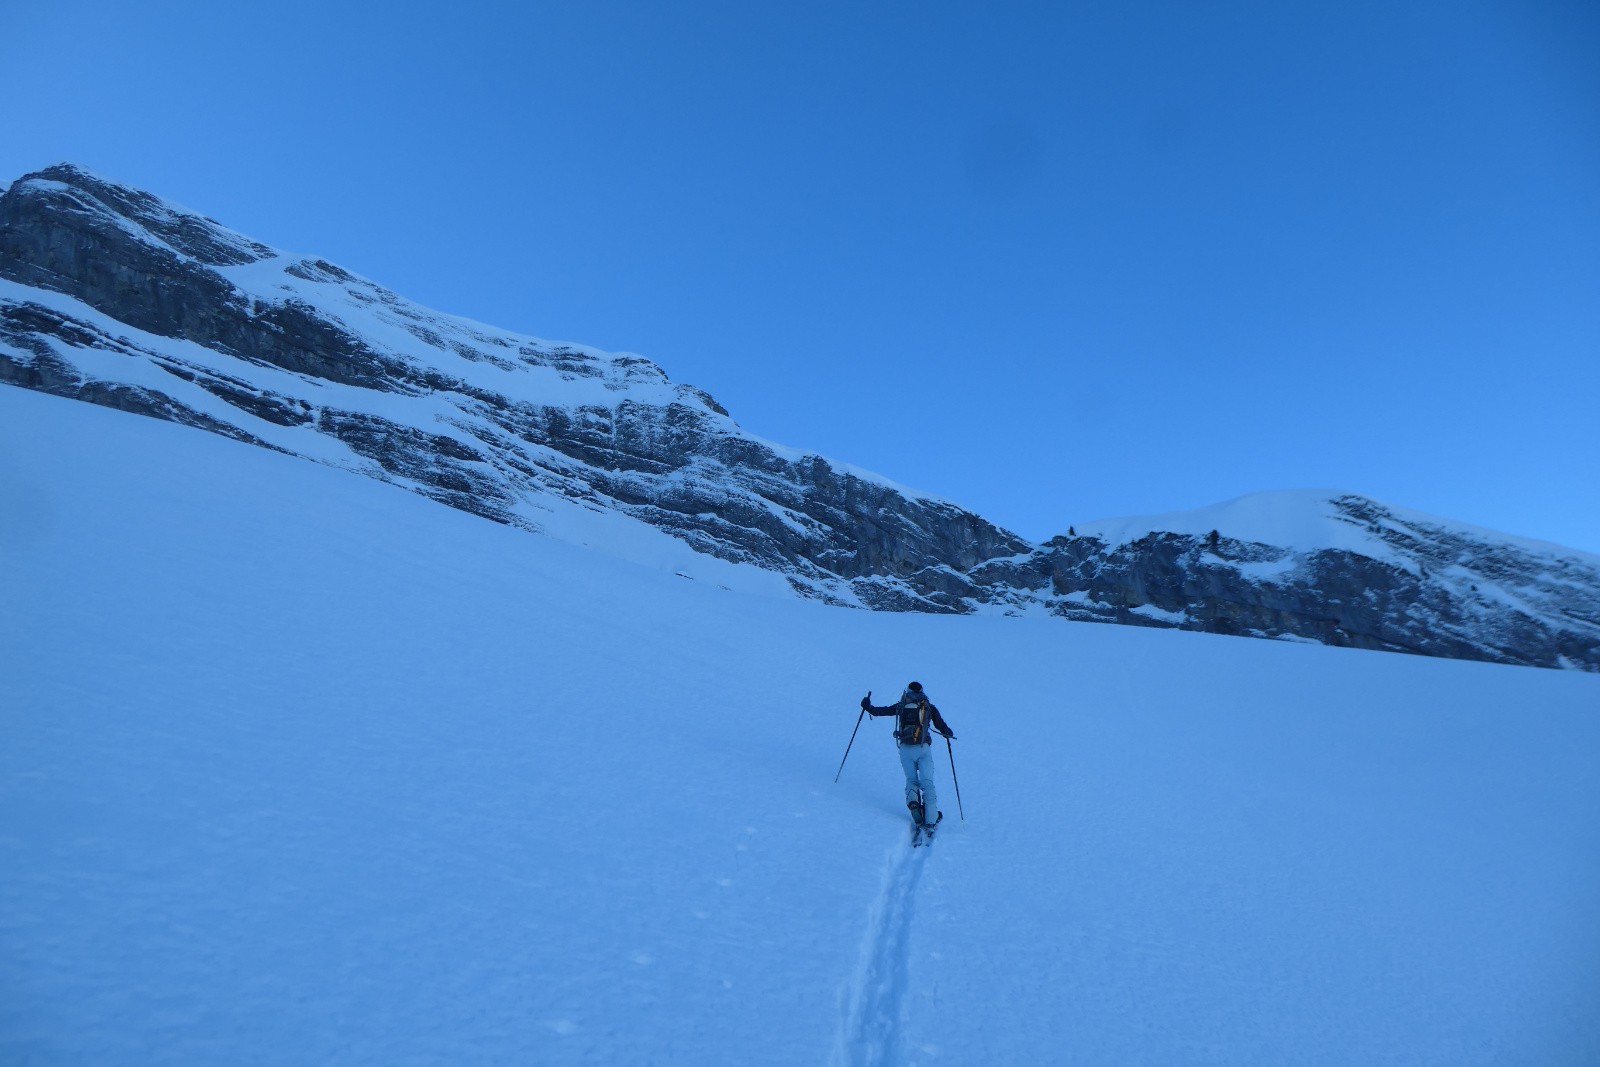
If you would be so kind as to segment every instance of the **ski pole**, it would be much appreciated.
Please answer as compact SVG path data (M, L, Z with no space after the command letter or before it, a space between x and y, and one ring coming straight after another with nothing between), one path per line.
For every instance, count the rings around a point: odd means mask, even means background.
M963 822L965 821L964 816L964 809L962 805L959 787L959 783L953 759L953 749L949 738L946 739L952 775L952 779L957 797L958 801L958 811Z
M844 765L850 750L853 745L854 738L865 715L865 708L864 706L858 716L858 720L852 734L839 768L838 772L836 772L835 783L839 780Z

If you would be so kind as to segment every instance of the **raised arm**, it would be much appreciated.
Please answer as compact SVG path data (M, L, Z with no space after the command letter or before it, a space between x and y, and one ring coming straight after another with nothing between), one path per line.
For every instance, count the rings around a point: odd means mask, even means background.
M860 707L865 711L874 716L884 716L894 714L898 711L898 705L891 705L884 707L877 707L871 704L870 692L862 698Z

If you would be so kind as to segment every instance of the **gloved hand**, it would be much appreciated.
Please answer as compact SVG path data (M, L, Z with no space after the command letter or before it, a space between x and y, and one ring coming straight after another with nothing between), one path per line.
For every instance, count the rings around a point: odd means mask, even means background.
M869 694L862 698L860 705L863 710L866 710L870 708L870 691Z
M944 737L948 740L952 740L956 739L954 733L949 731L942 731Z

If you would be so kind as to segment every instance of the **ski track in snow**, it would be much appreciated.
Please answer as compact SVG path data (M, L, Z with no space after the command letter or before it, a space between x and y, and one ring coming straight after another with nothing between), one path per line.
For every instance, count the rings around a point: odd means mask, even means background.
M832 1062L835 1067L888 1067L906 1062L905 996L908 990L910 943L916 894L928 848L910 848L903 838L891 851L886 862L882 888L872 906L856 969L843 1000L841 1027Z

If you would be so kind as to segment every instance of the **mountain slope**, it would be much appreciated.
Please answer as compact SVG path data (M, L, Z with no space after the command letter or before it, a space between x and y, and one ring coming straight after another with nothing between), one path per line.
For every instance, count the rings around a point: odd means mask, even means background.
M0 277L14 283L0 290L0 376L18 384L152 414L350 466L500 522L536 528L545 498L555 496L651 522L707 553L780 571L805 593L850 602L955 609L945 596L903 580L933 556L960 567L1027 548L1023 541L955 507L815 456L780 448L743 433L708 393L674 384L650 361L515 335L433 312L318 259L283 255L170 205L68 166L20 179L0 200Z
M488 522L323 466L163 423L14 389L0 391L1 640L11 655L0 688L0 1059L7 1062L342 1063L1591 1063L1600 1057L1600 786L1591 770L1600 735L1596 677L1129 627L1064 626L1054 621L839 610L793 598L748 596ZM837 786L832 781L866 688L881 699L914 676L924 682L954 726L964 825L942 753L939 774L947 826L925 855L907 849L898 767L882 721L863 724Z
M1262 493L1189 513L1088 524L1071 536L1051 540L1008 581L1047 584L1058 615L1092 617L1107 604L1120 607L1118 622L1174 625L1208 632L1311 639L1325 644L1545 666L1600 670L1600 558L1541 542L1496 533L1332 490Z
M480 516L584 544L618 517L647 523L720 560L767 571L805 596L857 607L956 613L1041 614L1544 666L1600 670L1600 558L1417 516L1348 493L1271 496L1300 540L1262 541L1233 531L1230 521L1192 517L1130 537L1089 530L1035 546L973 513L823 457L774 445L744 432L707 392L673 383L649 360L529 338L428 310L318 258L286 255L155 197L62 165L20 179L0 195L0 381L176 421L379 478Z

